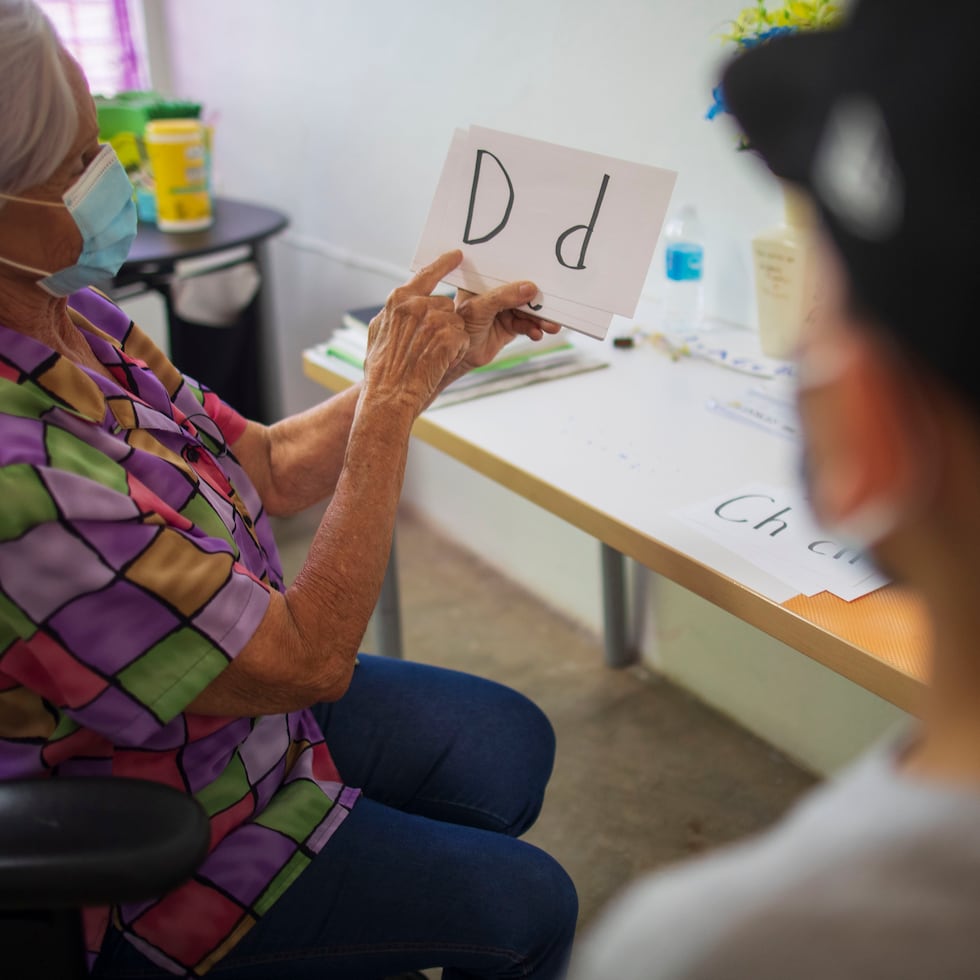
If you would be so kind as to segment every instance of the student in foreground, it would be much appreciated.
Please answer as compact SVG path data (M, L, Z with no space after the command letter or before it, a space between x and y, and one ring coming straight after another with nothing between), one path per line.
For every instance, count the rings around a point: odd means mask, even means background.
M805 474L821 523L868 547L881 567L922 595L930 614L934 653L930 683L919 723L882 743L845 773L813 793L769 833L637 882L611 905L582 939L570 971L576 979L747 978L758 980L980 977L980 493L980 392L976 317L979 252L977 164L965 148L980 71L974 48L980 16L973 1L953 0L928 13L908 0L860 0L837 31L782 36L747 52L727 68L722 84L726 101L749 141L774 173L806 189L819 209L827 239L822 301L807 325L799 350L800 408L805 434Z

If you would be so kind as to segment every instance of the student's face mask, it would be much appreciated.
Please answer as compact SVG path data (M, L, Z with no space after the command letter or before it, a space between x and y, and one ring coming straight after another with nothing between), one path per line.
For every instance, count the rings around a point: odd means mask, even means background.
M0 263L39 275L38 285L53 296L64 297L95 283L112 279L125 260L137 232L137 215L131 183L113 148L105 143L80 177L63 195L63 203L39 201L0 193L0 198L49 207L67 207L81 233L83 244L81 254L73 265L52 273L0 257Z

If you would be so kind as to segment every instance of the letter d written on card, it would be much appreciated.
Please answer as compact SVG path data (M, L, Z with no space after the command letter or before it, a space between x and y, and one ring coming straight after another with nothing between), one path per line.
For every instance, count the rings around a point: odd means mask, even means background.
M411 268L416 271L444 252L457 248L465 254L461 266L446 279L449 284L479 293L511 281L527 279L536 282L541 292L527 311L597 338L604 338L614 314L633 317L667 211L676 178L675 172L479 127L455 131Z

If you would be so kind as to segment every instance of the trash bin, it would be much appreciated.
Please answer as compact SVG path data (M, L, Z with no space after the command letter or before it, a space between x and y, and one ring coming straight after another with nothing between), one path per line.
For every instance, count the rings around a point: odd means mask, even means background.
M177 262L170 286L170 344L172 361L186 374L211 388L248 419L269 422L269 408L263 397L264 386L260 374L262 359L260 331L261 316L260 301L261 276L248 248L215 253L204 258Z

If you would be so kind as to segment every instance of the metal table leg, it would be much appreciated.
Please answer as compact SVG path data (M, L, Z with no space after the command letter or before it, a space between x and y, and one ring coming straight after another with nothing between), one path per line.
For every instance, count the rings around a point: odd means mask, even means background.
M375 620L378 632L378 652L382 655L400 659L403 658L396 547L396 532L393 533L390 553L375 613Z
M617 668L627 666L636 662L636 652L628 648L626 621L625 576L625 559L622 553L604 543L600 543L602 572L605 661L607 666Z

